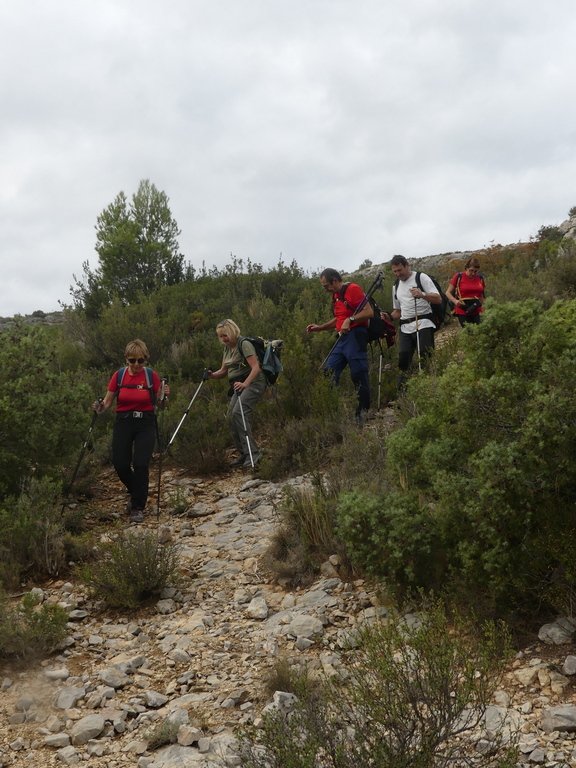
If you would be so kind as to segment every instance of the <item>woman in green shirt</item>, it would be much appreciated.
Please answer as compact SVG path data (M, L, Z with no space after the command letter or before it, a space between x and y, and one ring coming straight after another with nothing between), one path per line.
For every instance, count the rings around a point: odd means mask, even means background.
M208 371L208 378L219 379L227 376L231 386L229 392L231 398L227 414L234 443L240 454L238 458L230 463L231 467L249 467L258 462L262 456L253 438L250 420L250 415L254 407L265 391L266 381L253 345L248 339L242 339L239 326L232 319L226 319L216 325L216 332L224 347L222 366L218 371Z

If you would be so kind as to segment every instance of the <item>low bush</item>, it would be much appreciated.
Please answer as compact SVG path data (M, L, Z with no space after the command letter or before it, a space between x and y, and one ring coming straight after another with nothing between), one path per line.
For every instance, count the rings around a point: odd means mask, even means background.
M385 440L391 429L381 422L376 418L361 430L349 423L343 440L330 447L326 455L324 485L326 492L335 497L340 493L359 488L363 491L381 492L386 486L386 478L384 470L386 462L386 447Z
M149 531L136 534L121 533L115 540L100 547L100 557L97 562L84 566L81 570L83 580L97 597L105 599L113 607L134 608L151 597L159 594L165 587L177 585L180 579L180 561L178 545L170 543L162 545Z
M499 625L487 624L480 630L457 617L448 618L442 602L436 601L419 617L394 615L389 620L363 626L357 634L358 649L348 652L348 678L325 682L320 691L299 690L297 704L288 717L281 710L265 714L263 728L245 731L243 739L243 765L249 768L346 768L354 764L368 768L424 768L471 765L486 768L514 768L518 753L513 743L505 744L506 733L495 738L487 755L475 750L474 743L486 709L501 679L509 645L507 633Z
M40 656L51 653L65 636L67 631L68 615L67 611L57 605L44 603L40 607L35 594L29 593L24 596L19 606L13 606L9 605L5 596L0 593L0 658L14 658L22 660L36 659Z
M181 723L166 718L144 734L144 737L147 743L147 749L152 751L156 750L165 745L177 742L178 733Z

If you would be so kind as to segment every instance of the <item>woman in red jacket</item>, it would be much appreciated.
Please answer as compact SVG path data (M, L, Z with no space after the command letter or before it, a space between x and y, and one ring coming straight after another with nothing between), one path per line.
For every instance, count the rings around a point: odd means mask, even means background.
M128 343L125 350L126 367L115 372L109 382L106 395L102 402L96 401L91 408L100 413L109 408L117 395L116 419L114 425L112 447L114 467L120 479L132 497L128 504L131 523L142 523L148 494L149 476L149 466L156 438L155 411L156 401L160 399L162 408L170 388L165 384L163 393L164 397L157 397L162 385L157 373L146 367L149 359L149 353L145 343L138 338Z
M455 313L461 325L470 324L479 324L481 320L482 307L485 296L485 283L483 277L479 275L480 263L477 258L472 257L465 263L464 272L459 272L454 275L446 292L446 296L455 308Z

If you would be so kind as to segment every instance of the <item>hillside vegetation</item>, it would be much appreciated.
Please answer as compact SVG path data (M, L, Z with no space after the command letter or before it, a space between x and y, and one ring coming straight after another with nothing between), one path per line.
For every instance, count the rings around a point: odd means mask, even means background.
M85 283L78 283L64 325L49 327L16 323L0 336L0 365L6 382L0 400L0 524L3 530L1 579L4 589L64 569L73 526L60 513L60 500L92 419L91 401L104 393L110 375L122 362L126 341L139 337L149 345L154 369L171 380L172 400L162 424L164 434L171 434L200 382L203 368L220 365L221 349L213 328L222 318L233 317L244 334L284 339L283 373L255 413L255 428L266 449L261 475L277 480L295 473L313 472L318 490L305 507L295 498L271 562L295 581L336 550L354 567L384 580L391 591L434 590L466 605L472 596L480 613L509 617L541 607L570 612L576 580L576 536L571 516L576 499L576 405L573 394L576 371L576 248L572 240L559 238L556 228L543 227L537 240L512 246L494 246L479 253L490 296L483 324L456 336L436 354L427 372L415 373L397 407L396 427L377 417L361 432L350 419L355 397L347 376L338 391L330 386L319 368L334 340L330 334L305 334L306 324L328 320L332 308L316 277L281 261L271 270L233 258L225 270L185 270L174 243L170 256L179 266L164 283L124 296L113 292L114 272L87 273ZM223 418L226 402L225 384L207 382L174 443L173 458L196 473L218 471L225 462L229 441ZM89 493L92 475L107 460L112 418L104 417L96 423L89 457L84 463L74 490ZM395 399L395 348L385 356L380 392L382 404ZM444 285L465 260L451 260L432 271ZM383 308L391 308L392 281L387 270L384 291L375 297ZM373 398L376 406L380 350L371 351ZM127 228L131 221L125 198L117 202ZM369 275L358 280L366 289L372 280Z

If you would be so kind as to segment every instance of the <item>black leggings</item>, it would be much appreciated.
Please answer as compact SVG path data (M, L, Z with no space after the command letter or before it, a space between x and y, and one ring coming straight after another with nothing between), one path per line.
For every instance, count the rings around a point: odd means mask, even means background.
M144 413L141 418L135 418L131 415L124 418L117 418L114 424L112 445L113 451L113 464L119 478L126 487L131 496L132 509L144 509L148 495L149 473L149 466L155 443L156 431L153 413Z
M472 315L462 315L458 314L456 315L462 328L467 324L480 324L482 320L482 316L480 312Z

